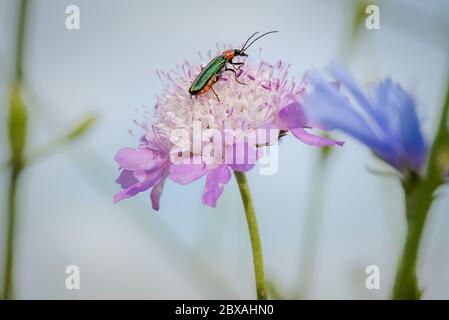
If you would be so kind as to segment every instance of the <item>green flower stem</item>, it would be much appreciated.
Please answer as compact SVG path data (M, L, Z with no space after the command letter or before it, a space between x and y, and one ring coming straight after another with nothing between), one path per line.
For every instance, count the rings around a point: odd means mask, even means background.
M447 173L449 165L449 129L447 123L449 115L449 78L448 80L445 101L443 107L437 132L435 139L431 148L428 163L427 171L424 177L419 177L413 174L403 181L403 187L405 192L407 227L407 236L401 259L398 266L393 291L393 299L420 299L422 291L419 289L416 270L420 242L427 215L435 196L435 192L444 182L444 177Z
M71 130L66 133L47 143L28 155L26 158L25 162L28 163L34 162L47 156L55 152L69 143L79 138L88 132L95 123L97 122L98 118L96 115L89 115L76 124Z
M23 0L20 2L19 15L19 20L17 34L16 51L16 55L15 76L18 83L22 81L23 77L23 63L24 51L25 37L26 21L26 17L28 6L28 0Z
M16 221L17 217L16 215L17 193L19 178L24 166L23 156L25 147L27 123L27 114L25 106L23 102L20 89L23 78L23 63L26 25L26 19L28 4L28 0L21 0L19 7L19 11L16 48L15 77L10 94L10 105L8 118L9 132L9 139L11 154L11 159L8 164L11 168L8 193L7 216L7 221L5 257L5 263L2 296L0 298L7 299L13 299L13 284L14 252Z
M252 248L253 260L255 274L257 297L258 300L267 300L267 293L264 273L263 262L262 249L259 234L256 217L254 206L246 176L244 172L233 171L238 184L246 216Z
M315 166L309 186L309 193L306 214L304 218L304 224L301 235L301 241L299 244L299 255L300 259L298 263L299 267L296 282L297 286L296 299L307 299L310 293L316 269L316 258L319 248L320 236L323 213L324 198L326 197L326 178L329 159L329 153L332 150L328 147L320 149L321 153L319 161L315 162Z
M21 171L21 167L18 165L13 167L10 175L8 195L8 222L6 250L6 261L4 274L3 295L3 300L12 299L14 294L13 289L13 273L14 251L15 236L16 208L17 188Z
M404 183L407 224L407 234L402 256L399 262L393 290L393 299L408 300L416 300L420 299L422 291L420 290L416 273L416 268L420 242L426 219L429 210L433 199L432 195L435 189L426 185L425 181L417 180L416 182L408 183Z

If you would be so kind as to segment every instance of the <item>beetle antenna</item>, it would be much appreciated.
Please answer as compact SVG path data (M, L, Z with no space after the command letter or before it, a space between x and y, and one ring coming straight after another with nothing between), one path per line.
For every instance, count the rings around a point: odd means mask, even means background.
M245 45L242 49L242 51L244 51L248 49L254 42L263 37L269 34L279 32L277 31L269 31L271 32L267 32L259 36L253 40L250 44L246 46L246 47L245 49ZM246 43L244 44L246 45Z
M241 51L242 49L242 51L245 49L243 49L250 40L252 38L257 34L260 32L256 32L252 34L246 41L242 47Z

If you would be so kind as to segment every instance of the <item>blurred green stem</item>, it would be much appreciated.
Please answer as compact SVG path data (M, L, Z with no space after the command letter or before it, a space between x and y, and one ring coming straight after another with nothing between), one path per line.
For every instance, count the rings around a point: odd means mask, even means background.
M26 19L28 4L28 0L21 0L19 7L19 13L17 35L16 49L15 76L11 92L9 114L9 138L11 154L11 159L10 163L11 169L8 193L8 202L7 206L8 214L7 231L5 255L5 264L2 297L4 299L12 299L14 291L13 286L14 251L16 223L17 216L16 215L17 191L20 174L23 168L23 156L26 138L26 134L27 118L26 109L21 97L20 88L23 78L23 63L26 23Z
M425 182L416 177L410 181L404 182L405 200L407 223L407 234L402 256L399 262L393 292L393 299L419 300L421 296L421 291L419 288L416 272L417 260L420 242L426 219L428 211L431 205L432 201L433 188L428 188Z
M25 162L28 163L34 162L40 159L50 155L68 143L79 138L87 132L98 120L98 116L94 114L87 116L79 122L69 131L62 135L47 143L28 155Z
M296 285L297 283L297 298L308 298L311 288L315 270L315 264L320 236L323 208L326 184L325 183L326 172L330 148L324 148L321 152L319 160L315 164L315 166L309 187L309 194L306 213L304 220L304 226L302 229L302 237L299 245L300 249L300 256Z
M23 64L25 36L26 22L26 17L28 5L28 0L21 0L20 5L19 12L18 29L16 47L16 68L15 72L16 82L19 83L23 80Z
M13 299L13 273L14 251L15 230L16 214L16 204L17 188L21 171L21 168L18 166L14 166L12 170L10 175L8 195L8 222L6 252L6 262L4 274L4 278L3 299Z
M262 249L259 234L256 217L254 206L248 183L245 173L242 172L234 171L235 176L238 184L246 216L252 248L253 260L255 274L257 297L258 300L267 300L267 293L264 273L263 262Z
M435 139L431 148L428 162L427 171L424 177L419 177L416 175L411 175L404 180L403 187L405 192L407 227L407 236L401 259L398 266L393 291L393 299L420 299L421 295L421 290L419 289L416 271L420 242L427 215L434 199L434 194L438 187L444 183L444 178L447 173L449 165L449 131L448 127L449 105L449 78L447 84L446 96L441 115L437 133Z

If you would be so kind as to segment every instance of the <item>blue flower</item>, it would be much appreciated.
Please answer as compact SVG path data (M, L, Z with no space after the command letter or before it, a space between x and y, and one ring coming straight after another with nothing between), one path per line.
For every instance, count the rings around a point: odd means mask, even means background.
M338 85L330 83L319 73L315 71L309 73L307 80L312 84L314 89L312 93L304 97L304 109L309 119L318 123L330 130L337 129L357 139L370 148L374 154L388 163L401 172L413 171L419 173L423 170L427 156L427 147L421 131L414 101L407 92L402 89L400 85L387 78L372 87L371 96L364 94L350 74L340 66L333 65L329 67L330 74L338 81ZM339 91L339 84L349 91L350 97L345 96Z

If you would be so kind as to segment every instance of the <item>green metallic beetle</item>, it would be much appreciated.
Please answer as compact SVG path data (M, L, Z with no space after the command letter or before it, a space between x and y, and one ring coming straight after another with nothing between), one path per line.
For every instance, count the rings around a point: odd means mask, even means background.
M225 71L230 71L234 73L235 80L240 84L244 84L237 79L237 73L244 64L244 62L234 62L232 58L239 56L247 57L248 56L245 52L253 43L262 37L272 33L279 32L277 31L270 31L259 36L250 43L247 43L259 32L256 32L250 36L242 47L242 49L231 49L225 51L220 55L211 60L195 79L190 87L189 92L192 96L197 95L201 95L211 90L215 95L218 101L220 100L216 92L214 91L213 86L217 81L219 81ZM232 65L233 68L228 68L228 64Z

